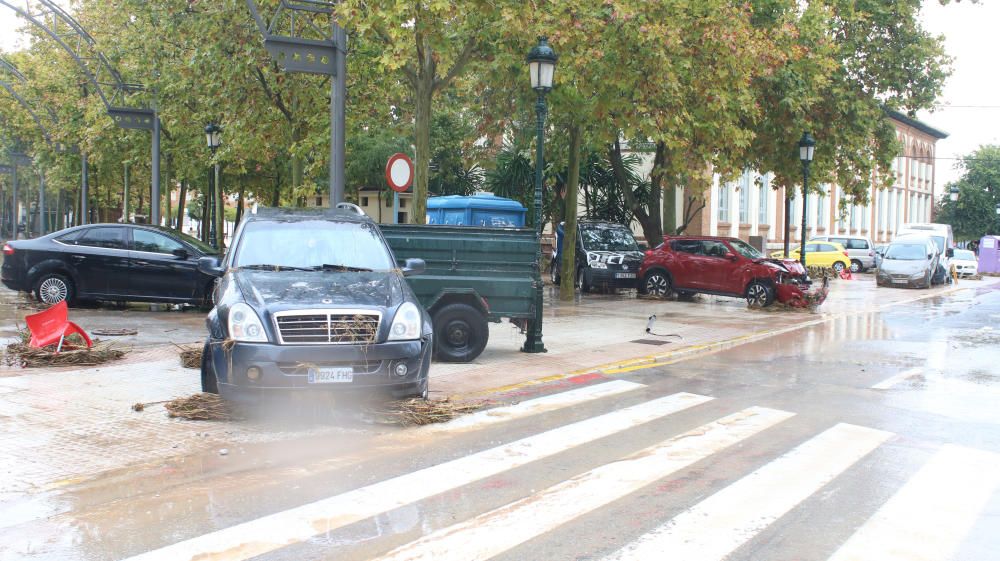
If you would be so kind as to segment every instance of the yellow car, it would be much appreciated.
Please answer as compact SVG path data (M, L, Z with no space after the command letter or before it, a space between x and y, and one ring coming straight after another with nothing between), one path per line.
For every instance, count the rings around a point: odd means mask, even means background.
M835 269L838 274L846 268L850 269L850 259L846 250L840 243L823 241L812 241L806 243L806 266L817 266ZM790 251L789 258L797 260L801 257L797 246L794 250ZM784 254L782 251L772 253L771 257L778 258L782 258Z

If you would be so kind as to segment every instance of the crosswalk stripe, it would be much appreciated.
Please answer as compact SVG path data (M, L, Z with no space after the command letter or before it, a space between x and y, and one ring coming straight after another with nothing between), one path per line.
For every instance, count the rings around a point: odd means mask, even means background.
M699 503L607 558L614 561L659 559L663 552L670 552L670 558L688 561L705 561L722 559L891 437L893 433L846 424L838 424Z
M615 380L604 383L596 384L528 400L512 405L485 410L462 416L446 423L430 425L421 428L426 432L453 432L471 428L479 428L528 416L628 392L647 386L643 384L622 380Z
M534 495L483 514L465 522L444 528L388 553L379 561L467 561L487 559L501 553L639 489L743 440L794 415L784 411L754 407L723 418L636 453L624 459L605 465L556 485Z
M881 382L871 386L871 389L877 389L884 390L889 389L901 382L911 377L922 373L924 368L915 367L896 374Z
M215 561L246 559L306 540L315 535L330 531L532 462L710 401L711 397L688 393L677 393L550 430L506 444L350 491L298 507L273 514L135 556L132 561L211 559Z
M951 558L1000 483L1000 454L946 444L831 557L829 561L943 561Z

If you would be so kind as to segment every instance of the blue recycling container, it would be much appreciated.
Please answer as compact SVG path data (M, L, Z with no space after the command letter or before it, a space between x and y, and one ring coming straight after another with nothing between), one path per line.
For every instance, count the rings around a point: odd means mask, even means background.
M489 194L479 194L472 196L443 196L430 198L427 202L427 224L505 228L523 228L525 225L527 209L517 201Z

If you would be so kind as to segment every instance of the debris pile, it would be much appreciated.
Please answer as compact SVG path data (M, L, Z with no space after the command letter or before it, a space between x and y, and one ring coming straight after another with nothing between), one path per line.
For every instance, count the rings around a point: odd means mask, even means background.
M89 348L75 335L68 337L64 343L60 352L56 353L56 345L39 348L29 346L30 335L25 331L21 331L21 341L7 345L4 351L3 361L5 365L30 368L52 366L94 366L120 359L131 350L118 348L112 344L95 340L93 347Z
M379 407L371 412L376 418L377 422L385 424L394 424L402 426L415 426L447 422L461 415L477 410L483 406L483 402L453 402L448 398L441 400L426 400L419 398L391 401L382 403Z
M138 331L135 329L130 329L124 328L120 329L110 328L101 328L97 329L91 330L91 334L99 336L124 336L137 335Z
M178 398L164 404L170 418L181 418L189 420L214 420L225 421L238 420L242 418L237 412L232 404L226 401L216 394L206 393L198 393L188 397Z
M202 351L201 347L188 347L176 345L180 351L180 360L183 367L188 368L197 369L201 367Z

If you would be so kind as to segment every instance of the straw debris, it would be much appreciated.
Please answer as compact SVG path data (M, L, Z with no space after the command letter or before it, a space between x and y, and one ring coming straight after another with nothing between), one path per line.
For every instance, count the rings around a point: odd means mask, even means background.
M180 353L179 354L181 363L184 368L197 369L201 367L202 354L203 350L201 347L197 347L174 345L179 349Z
M389 401L382 404L372 412L378 422L385 424L393 424L408 427L447 422L461 415L477 410L483 406L484 402L453 402L448 398L441 400L426 400L419 398L411 398L413 399Z
M206 393L198 393L188 397L178 398L164 404L170 418L181 418L189 420L208 420L227 421L238 420L242 418L231 404L216 394Z
M56 353L56 345L41 348L31 347L27 342L19 342L10 344L5 348L3 360L6 365L30 368L52 366L94 366L120 359L131 350L114 347L112 343L105 343L95 340L93 347L88 349L82 343L76 344L71 341L64 342L61 352Z

